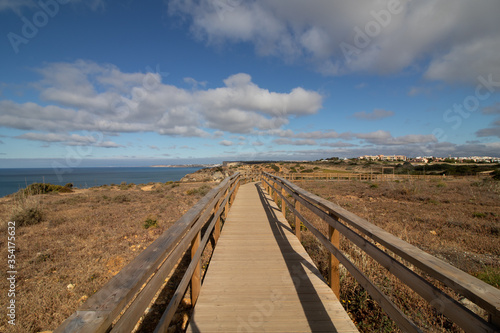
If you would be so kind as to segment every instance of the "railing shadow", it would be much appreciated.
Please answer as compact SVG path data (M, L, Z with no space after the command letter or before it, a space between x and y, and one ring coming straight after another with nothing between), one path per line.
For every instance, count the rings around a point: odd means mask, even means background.
M302 308L312 332L319 330L331 332L337 332L328 312L322 303L321 299L308 275L307 271L311 272L323 279L316 267L309 262L299 253L292 246L285 234L285 231L293 232L290 226L280 221L275 212L280 210L270 204L271 198L266 195L259 184L255 184L263 207L265 211L274 235L286 264L289 274L292 279L295 289L299 298Z

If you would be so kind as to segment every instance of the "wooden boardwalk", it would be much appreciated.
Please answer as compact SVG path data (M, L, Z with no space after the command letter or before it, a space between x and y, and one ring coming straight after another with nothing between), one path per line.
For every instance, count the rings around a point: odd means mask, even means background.
M214 252L187 332L357 332L356 328L332 291L326 283L275 204L255 182L240 187Z

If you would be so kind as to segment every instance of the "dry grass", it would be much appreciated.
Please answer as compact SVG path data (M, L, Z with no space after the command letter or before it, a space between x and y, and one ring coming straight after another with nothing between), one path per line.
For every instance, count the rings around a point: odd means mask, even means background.
M15 328L7 324L4 315L0 324L0 332L37 332L45 330L53 330L75 311L80 304L100 288L177 220L215 184L209 183L170 183L166 184L158 183L144 191L138 186L133 185L107 186L85 190L76 190L72 193L36 195L24 198L34 202L44 218L37 224L17 227L16 232L17 297L16 304L17 324ZM19 210L20 205L28 206L15 197L0 198L0 251L7 254L7 237L5 225L13 215L13 210ZM0 308L6 309L8 299L6 293L1 293L0 298ZM147 219L153 217L156 221L157 227L144 228ZM2 270L2 280L6 280L6 270Z
M86 190L76 190L72 193L58 193L20 197L0 198L0 251L5 254L7 250L5 225L15 213L34 206L42 213L40 222L16 228L17 293L17 325L14 329L3 320L0 324L0 332L36 332L55 329L87 298L92 295L179 218L215 184L209 183L171 183L162 184L105 186ZM500 182L450 179L435 181L379 182L381 183L312 181L298 182L300 186L349 210L416 246L498 287L500 249L498 245L500 230ZM425 302L345 239L341 239L343 250L406 312L427 331L460 331L455 326L427 306ZM361 288L351 276L342 269L341 284L341 299L345 307L362 331L397 331L396 327ZM188 259L178 269L149 311L147 322L152 323L158 320L182 275ZM303 243L326 278L327 272L327 252L308 231L303 231ZM184 299L174 329L179 330L185 322L191 303ZM203 257L203 268L207 267L212 249L209 245ZM5 309L8 300L6 292L0 296L0 307ZM309 217L326 234L326 225L318 219ZM156 226L145 228L146 220L156 221ZM152 326L146 323L139 331L148 332Z
M298 182L299 186L337 204L410 243L499 288L500 264L499 232L500 226L500 183L491 180L465 179L450 179L435 181L382 182L375 184L355 181L347 182L334 182L318 181ZM440 315L422 299L362 251L341 236L341 248L407 315L426 331L435 332L462 331L446 318ZM381 331L398 331L397 327L347 272L343 269L341 273L341 301L361 331L368 332ZM322 273L327 277L328 266L327 262L328 254L326 250L309 231L304 231L303 236L303 243ZM325 235L327 231L327 225L311 214L305 214ZM450 294L458 300L462 299L452 292ZM427 279L439 286L441 283Z

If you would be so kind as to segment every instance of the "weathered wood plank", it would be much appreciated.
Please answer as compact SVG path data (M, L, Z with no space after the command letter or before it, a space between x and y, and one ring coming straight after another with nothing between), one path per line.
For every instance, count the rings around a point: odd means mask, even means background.
M429 302L440 305L438 310L447 316L467 331L472 332L479 330L486 332L494 332L495 328L455 301L435 287L381 250L377 247L337 220L337 216L355 227L370 237L439 280L443 282L463 295L467 296L474 292L476 296L471 299L493 314L498 313L498 305L490 303L500 303L500 291L444 262L430 255L407 243L334 204L316 196L290 183L273 176L276 185L281 186L296 200L300 202L329 224L331 228L338 228L344 235L394 274ZM493 296L486 299L478 298L486 291L492 291ZM467 293L462 289L467 286L472 290L467 289ZM294 214L300 214L294 210ZM333 218L329 212L333 213ZM486 290L481 289L486 286Z
M265 210L262 202L268 203L257 190L253 183L241 186L216 247L207 272L188 332L203 332L218 331L231 332L252 330L280 332L334 331L345 332L357 332L356 328L288 225L281 212L274 203ZM256 327L252 316L259 316L263 317Z
M239 175L235 175L226 179L199 201L170 228L115 276L102 288L85 302L73 315L68 318L57 328L55 332L103 332L108 331L112 323L120 313L136 295L146 281L159 269L164 273L168 274L167 270L173 267L172 262L177 262L176 258L171 258L169 263L160 268L160 264L173 252L180 256L183 251L174 251L182 238L188 233L196 222L206 211L213 200L221 195L221 191L229 186ZM140 316L141 310L145 308L154 293L153 286L148 286L140 293L134 306L129 307L128 312L133 311L132 317ZM154 278L150 281L154 281L154 286L161 285L161 279ZM130 321L127 317L126 323Z

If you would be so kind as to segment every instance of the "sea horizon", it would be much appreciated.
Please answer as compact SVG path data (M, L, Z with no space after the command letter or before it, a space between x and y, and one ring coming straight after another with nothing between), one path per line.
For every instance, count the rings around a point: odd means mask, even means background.
M126 183L145 184L152 182L158 182L177 181L186 175L194 172L203 168L203 166L126 166L120 167L114 166L104 167L86 167L64 168L59 169L55 168L0 168L0 198L11 194L34 183L48 183L58 185L64 185L71 182L75 188L88 188L105 185Z

